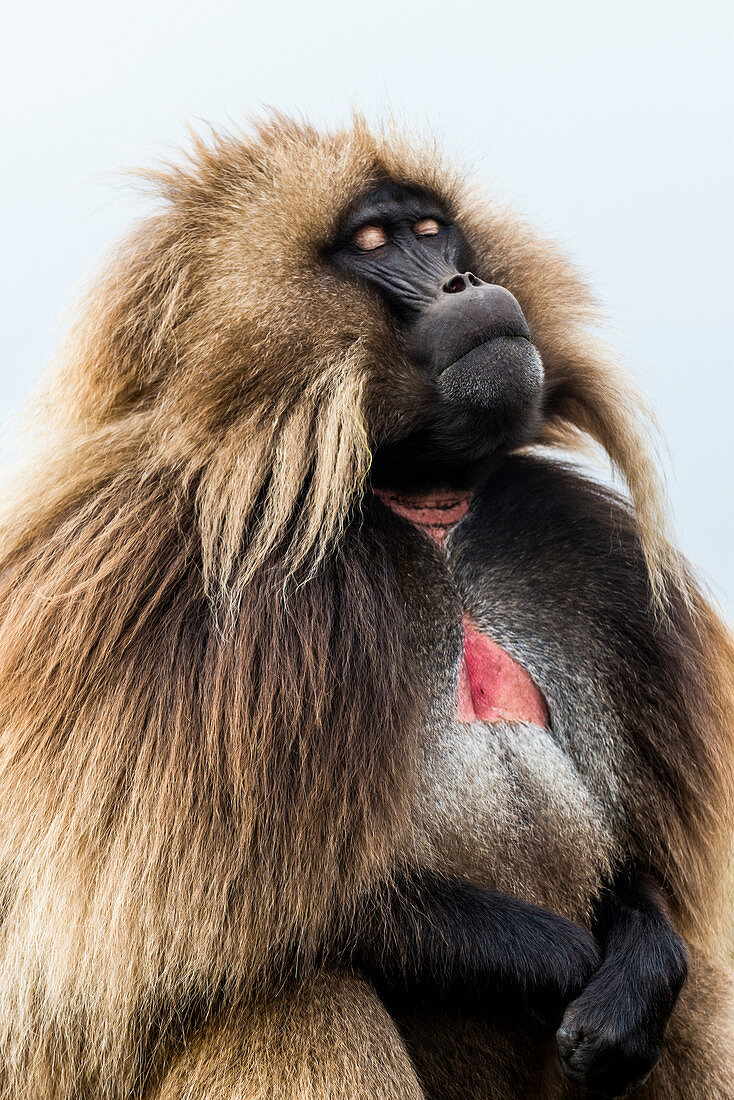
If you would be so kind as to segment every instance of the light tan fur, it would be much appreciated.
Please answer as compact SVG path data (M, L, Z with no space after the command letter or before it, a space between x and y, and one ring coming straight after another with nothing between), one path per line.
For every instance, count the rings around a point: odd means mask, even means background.
M342 971L328 971L262 1009L250 1008L217 1020L187 1041L181 1052L171 1055L171 1065L163 1068L160 1081L151 1088L146 1100L324 1100L355 1100L358 1096L379 1100L423 1100L424 1095L396 1025L368 983Z

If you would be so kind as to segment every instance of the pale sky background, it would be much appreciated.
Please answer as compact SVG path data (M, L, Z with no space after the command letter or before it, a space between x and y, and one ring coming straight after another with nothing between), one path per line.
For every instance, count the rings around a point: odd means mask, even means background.
M434 132L448 152L563 245L591 280L607 310L615 340L657 411L669 444L668 477L679 540L732 618L734 599L732 491L732 300L734 296L734 6L730 3L526 2L326 2L190 3L186 0L5 2L0 53L3 170L0 181L3 239L1 314L4 351L0 366L0 421L5 422L36 382L58 338L63 314L103 253L146 206L115 170L150 163L186 141L186 124L200 120L234 126L269 104L325 124L345 119L352 103L376 120L390 112L411 128Z

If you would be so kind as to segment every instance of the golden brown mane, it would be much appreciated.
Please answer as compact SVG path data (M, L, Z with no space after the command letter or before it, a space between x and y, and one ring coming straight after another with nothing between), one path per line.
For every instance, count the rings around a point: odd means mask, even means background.
M39 431L50 446L36 465L28 533L52 520L67 500L103 479L107 464L133 452L144 474L162 468L175 470L184 484L198 484L198 511L209 591L225 598L234 558L245 547L254 571L290 529L292 565L319 560L342 528L350 503L360 496L370 457L365 403L379 406L374 419L390 419L379 403L404 368L402 351L360 288L345 288L323 271L315 289L312 272L345 207L375 179L385 175L437 191L474 241L482 274L509 287L521 303L544 361L547 377L546 422L540 442L584 450L590 438L599 443L629 483L654 593L662 599L668 573L680 580L680 570L669 543L664 498L650 446L650 416L633 385L592 332L598 316L589 291L557 249L496 204L480 199L441 163L434 148L423 149L390 132L374 134L358 119L351 131L324 137L277 115L249 137L214 136L209 145L196 138L187 164L154 175L165 206L131 235L84 302L78 320L59 358ZM22 537L22 501L10 507L8 547ZM75 456L70 479L68 453Z

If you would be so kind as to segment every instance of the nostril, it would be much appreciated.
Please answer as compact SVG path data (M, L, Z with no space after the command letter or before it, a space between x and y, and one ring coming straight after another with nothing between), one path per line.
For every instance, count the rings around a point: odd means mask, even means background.
M445 283L442 290L447 293L458 293L463 291L466 289L466 285L464 277L458 274Z
M481 280L476 277L473 273L467 271L467 276L466 276L471 284L476 287L482 285Z

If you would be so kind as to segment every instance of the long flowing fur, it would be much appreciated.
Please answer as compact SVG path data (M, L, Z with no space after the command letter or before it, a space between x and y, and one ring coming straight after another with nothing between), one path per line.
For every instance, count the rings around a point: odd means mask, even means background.
M663 505L632 390L603 363L588 333L589 297L562 257L505 213L479 204L435 158L388 134L371 134L359 119L348 132L324 136L276 116L248 136L195 140L188 163L157 173L162 208L131 234L92 289L33 413L38 443L5 500L0 541L0 873L4 918L0 933L0 1096L119 1098L137 1093L155 1054L180 1032L182 1012L205 1019L215 1008L278 989L285 973L311 973L325 929L346 916L355 899L391 873L407 815L421 705L410 656L418 649L410 577L399 574L362 497L372 449L391 429L389 399L412 369L383 311L364 287L346 287L324 265L322 252L347 204L385 174L435 190L475 236L486 270L516 294L530 322L548 373L546 441L593 435L626 475L637 506L653 590L661 594L678 568L662 526ZM721 862L721 838L706 834L689 842L713 857Z

